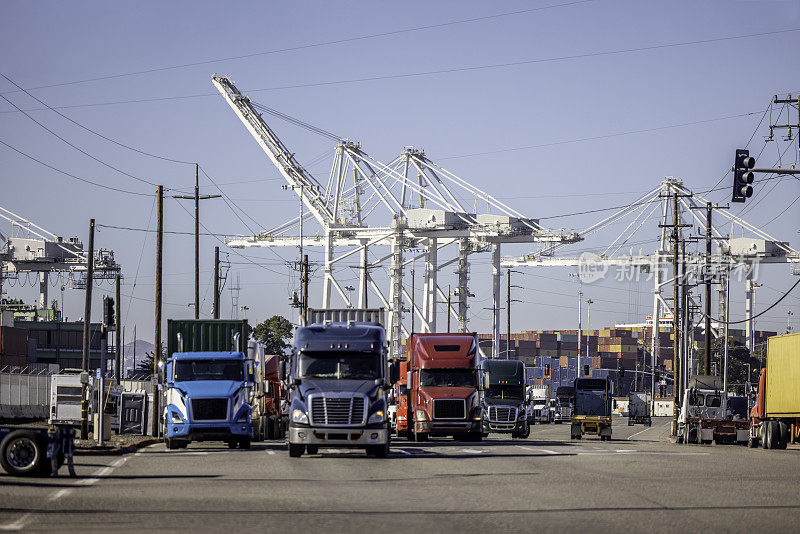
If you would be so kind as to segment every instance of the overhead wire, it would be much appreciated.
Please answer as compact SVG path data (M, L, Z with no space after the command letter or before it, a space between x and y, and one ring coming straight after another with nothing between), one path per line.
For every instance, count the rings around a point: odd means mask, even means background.
M169 70L178 69L209 64L301 50L332 45L390 36L413 32L481 21L523 14L579 4L588 3L594 0L578 0L564 3L512 11L477 17L396 30L307 44L260 52L192 62L111 75L38 86L30 89L35 90L120 78Z
M9 144L4 141L0 140L0 144L2 144L8 148L52 170L83 182L102 188L122 193L139 196L155 196L155 193L144 193L118 188L83 178L55 167L38 159L35 157Z
M527 60L441 69L388 75L383 75L349 79L285 85L247 90L248 93L349 84L376 81L430 76L442 74L477 71L481 70L513 67L534 64L555 62L604 56L609 56L677 47L698 45L702 44L775 35L800 31L800 28L789 28L789 29L689 41L668 43L630 48L553 57L531 59ZM128 100L123 101L94 103L59 107L63 109L73 107L85 107L163 101L219 96L217 92L200 94Z

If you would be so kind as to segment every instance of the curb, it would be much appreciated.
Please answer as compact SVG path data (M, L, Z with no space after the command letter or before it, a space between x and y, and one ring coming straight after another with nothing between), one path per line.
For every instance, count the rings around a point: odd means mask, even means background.
M133 452L139 449L162 441L161 439L153 438L149 438L117 448L110 449L90 448L75 448L73 452L74 456L110 455L121 455Z

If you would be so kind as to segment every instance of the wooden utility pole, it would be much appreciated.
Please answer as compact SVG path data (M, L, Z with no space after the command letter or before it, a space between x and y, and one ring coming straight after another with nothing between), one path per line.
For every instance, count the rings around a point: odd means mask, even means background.
M118 272L115 278L115 302L116 306L115 311L115 379L118 385L122 375L121 370L122 357L121 356L122 346L120 332L122 328L121 317L121 310L122 306L121 301L121 276Z
M161 360L161 327L162 301L163 247L163 186L158 186L157 229L156 252L156 271L155 294L155 317L153 375L156 379L154 384L153 399L152 421L153 435L158 437L159 431L158 427L159 415L158 382L159 373L159 369L158 365Z
M200 269L199 264L199 237L200 219L199 210L200 200L218 198L222 195L199 195L199 165L196 164L194 195L173 195L173 198L180 199L194 199L195 230L194 235L195 240L194 257L194 297L195 319L199 319L200 307L199 273Z
M89 232L89 239L87 261L87 276L85 294L85 306L83 322L83 339L82 362L82 369L83 373L88 373L90 358L90 335L91 313L92 286L94 267L94 239L95 219L90 219ZM80 438L84 440L88 439L88 422L89 400L87 394L87 383L82 383L81 423Z
M214 292L213 311L212 315L213 319L220 319L220 288L219 284L220 280L219 271L220 266L219 263L219 247L215 245L214 260Z

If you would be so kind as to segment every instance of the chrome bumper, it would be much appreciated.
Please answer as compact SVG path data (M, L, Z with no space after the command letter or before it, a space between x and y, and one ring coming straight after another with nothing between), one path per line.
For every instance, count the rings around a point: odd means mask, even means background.
M337 447L377 445L382 445L387 443L389 439L389 432L386 428L376 429L344 428L304 428L290 427L288 439L290 444L310 444Z

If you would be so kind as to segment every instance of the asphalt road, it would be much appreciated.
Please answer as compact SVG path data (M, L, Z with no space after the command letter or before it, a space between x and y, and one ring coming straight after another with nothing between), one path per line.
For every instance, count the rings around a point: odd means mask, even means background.
M493 438L476 444L439 440L419 444L395 439L389 459L367 458L362 451L323 449L319 455L290 459L283 443L257 443L252 450L230 450L218 444L192 444L187 450L167 451L161 443L126 456L76 457L79 479L23 479L0 475L0 530L129 532L147 530L235 532L246 530L293 532L497 532L564 531L645 532L749 532L794 530L800 519L800 450L752 450L741 446L679 445L666 441L667 419L657 420L652 427L629 427L621 419L615 420L613 441L604 443L593 437L571 442L568 425L536 425L528 440Z

